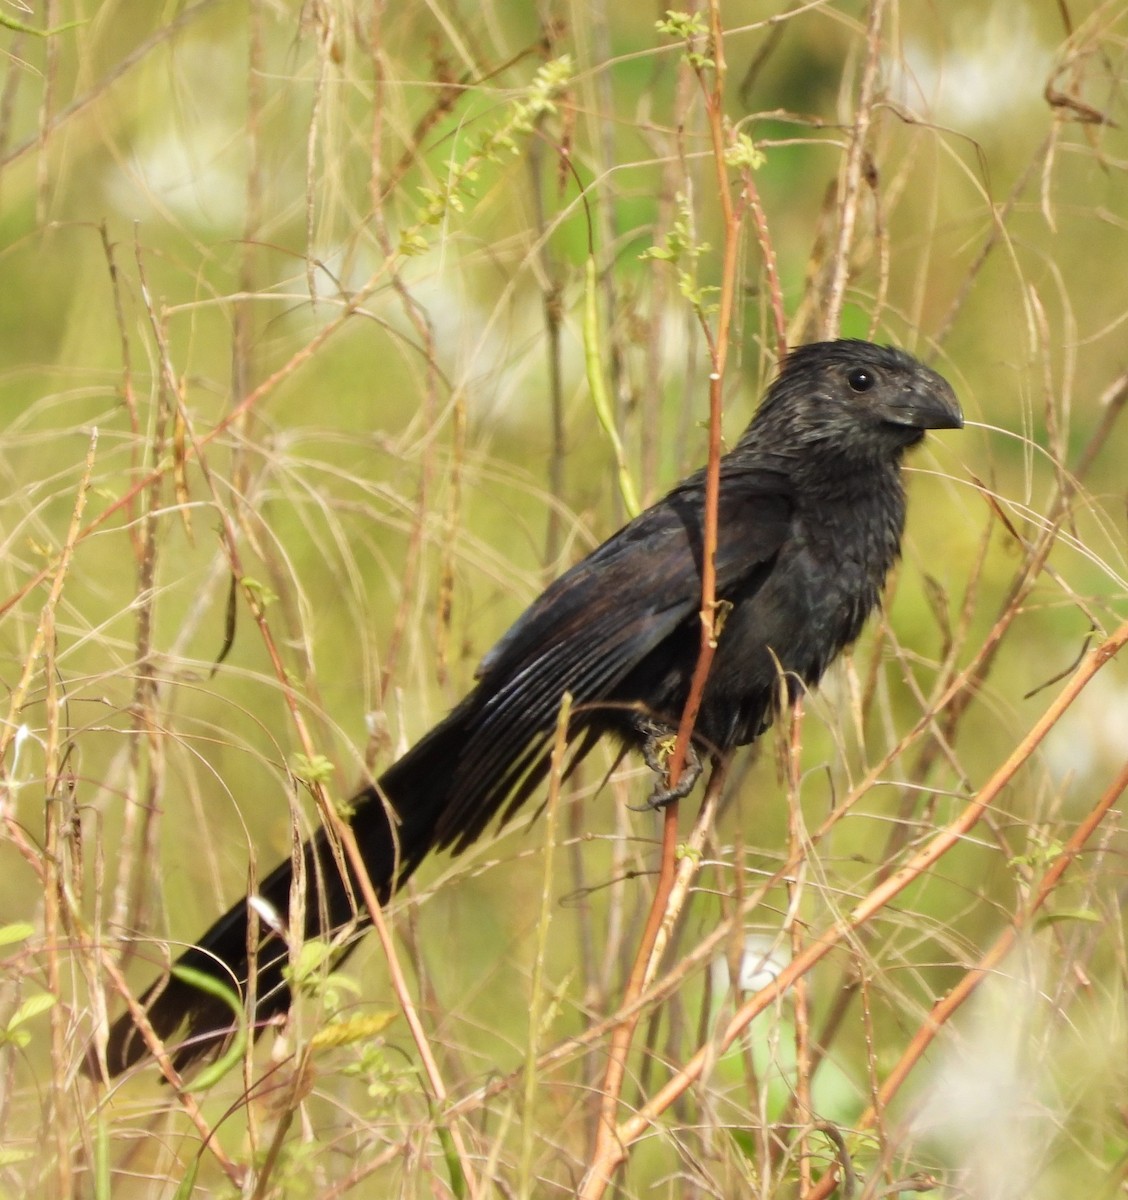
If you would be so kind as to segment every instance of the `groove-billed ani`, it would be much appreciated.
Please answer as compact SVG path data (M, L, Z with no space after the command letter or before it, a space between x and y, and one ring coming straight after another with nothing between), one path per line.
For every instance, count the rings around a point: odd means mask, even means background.
M790 354L743 437L721 461L715 594L728 608L695 728L696 747L714 759L760 736L782 703L817 682L834 657L857 637L898 554L906 504L899 470L903 453L932 429L962 427L962 413L948 382L904 352L856 340L805 345ZM473 691L435 728L354 800L351 822L371 879L383 901L436 849L464 850L500 812L504 822L545 778L552 735L565 690L575 698L570 731L574 764L607 732L635 749L679 722L699 650L705 474L698 471L550 585L484 659ZM153 1028L165 1040L183 1026L188 1037L174 1055L179 1066L214 1048L233 1022L223 1001L173 976L144 996ZM357 916L323 829L305 847L305 937L323 936ZM249 979L247 900L242 899L180 957L179 963L244 990ZM291 999L282 974L288 957L282 936L264 927L256 958L255 1025L286 1010ZM144 1056L145 1046L127 1013L110 1030L106 1061L114 1075ZM293 873L289 858L260 884L259 893L286 922Z

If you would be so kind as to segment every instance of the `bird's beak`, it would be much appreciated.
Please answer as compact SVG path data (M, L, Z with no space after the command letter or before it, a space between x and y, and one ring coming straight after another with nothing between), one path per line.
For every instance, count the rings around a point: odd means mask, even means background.
M891 423L921 430L936 429L958 429L963 427L964 420L961 408L953 390L946 380L931 371L926 379L914 381L887 405L885 419Z

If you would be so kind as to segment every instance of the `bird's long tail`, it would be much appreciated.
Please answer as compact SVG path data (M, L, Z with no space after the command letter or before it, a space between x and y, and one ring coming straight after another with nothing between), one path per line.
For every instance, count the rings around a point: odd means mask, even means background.
M506 820L543 780L548 770L548 730L532 730L522 753L498 755L480 692L472 694L379 778L353 798L350 821L368 876L382 904L432 850L453 847L457 853L476 840L500 811ZM289 1008L291 997L285 974L295 922L290 918L294 861L289 857L260 882L254 895L267 903L255 905L259 937L250 947L251 904L243 897L178 958L167 978L162 978L140 998L150 1024L163 1043L184 1034L171 1056L177 1070L216 1050L232 1034L236 1018L224 993L236 992L245 1003L254 995L250 1020L254 1033ZM304 939L327 937L353 921L362 926L369 920L355 875L336 859L325 828L304 844ZM128 1012L110 1026L105 1063L112 1078L145 1057L149 1048ZM571 756L570 770L597 741L598 729L586 728ZM223 990L206 991L176 972L183 967L223 984ZM91 1060L87 1069L97 1076L101 1068ZM587 722L573 722L573 736Z
M286 936L295 932L290 918L294 863L289 857L260 882L255 893L268 907L256 903L259 932L256 946L247 944L252 913L247 898L241 899L178 958L171 974L151 987L140 999L154 1032L165 1042L182 1030L184 1039L172 1054L177 1070L216 1049L235 1027L235 1016L222 994L203 990L175 972L178 967L209 977L243 997L255 996L251 1021L255 1030L288 1009L291 997L283 972L289 961ZM374 787L367 787L354 798L351 822L369 878L383 904L442 837L454 787L461 787L457 765L474 725L473 707L464 703L386 771ZM304 938L325 937L356 919L363 925L368 917L353 873L339 866L324 827L304 845ZM128 1012L111 1025L105 1059L111 1077L125 1070L148 1054L148 1046ZM475 799L476 829L483 829L511 791L505 778L484 778ZM535 782L544 774L534 766ZM271 908L278 920L268 919Z

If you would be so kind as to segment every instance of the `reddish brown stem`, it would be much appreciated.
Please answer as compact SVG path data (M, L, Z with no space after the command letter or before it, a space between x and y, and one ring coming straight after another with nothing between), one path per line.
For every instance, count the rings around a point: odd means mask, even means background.
M711 88L703 84L725 234L720 297L715 336L705 330L711 351L709 439L701 569L700 650L669 767L669 786L675 787L682 774L716 648L718 634L715 561L719 499L719 469L722 439L723 384L735 297L736 272L741 216L734 207L725 166L726 131L723 115L723 86L725 70L719 3L715 0L709 5L714 68ZM580 1194L586 1200L601 1197L626 1153L614 1129L630 1047L642 1010L637 1008L613 1030L601 1095L601 1103L592 1163ZM665 808L659 873L646 927L637 952L624 997L623 1007L628 1009L641 994L652 969L652 961L674 885L677 859L679 805L672 803Z

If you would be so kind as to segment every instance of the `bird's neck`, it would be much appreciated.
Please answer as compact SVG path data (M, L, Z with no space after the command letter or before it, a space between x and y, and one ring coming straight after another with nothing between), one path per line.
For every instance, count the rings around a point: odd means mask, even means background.
M885 461L854 469L840 462L824 464L823 469L793 473L799 514L809 540L824 544L824 549L845 546L861 550L866 560L884 574L896 559L905 521L906 501L899 465Z

